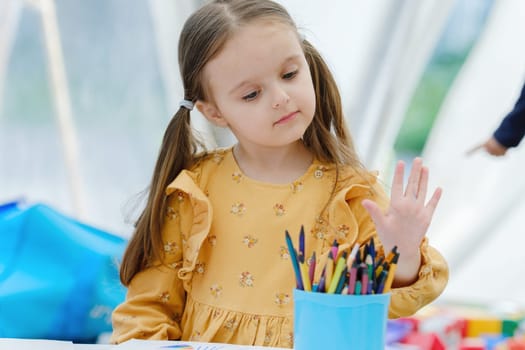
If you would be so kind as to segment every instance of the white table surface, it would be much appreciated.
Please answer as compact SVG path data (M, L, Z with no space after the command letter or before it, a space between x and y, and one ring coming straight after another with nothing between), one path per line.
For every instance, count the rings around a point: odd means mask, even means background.
M169 348L175 349L182 345L191 345L192 349L197 350L285 350L281 348L274 348L254 346L244 346L227 344L211 343L205 343L181 341L159 341L131 340L118 345L102 344L77 344L67 341L60 341L40 339L28 339L0 338L0 350L92 350L165 350ZM186 347L182 348L179 349L186 349Z
M118 345L102 344L76 344L66 341L59 341L39 339L26 339L0 338L0 350L168 350L168 346L173 349L177 349L177 345L187 344L192 346L194 350L287 350L289 349L254 346L245 346L226 344L170 341L152 341L132 340ZM397 345L393 347L386 347L385 350L414 350L412 346Z

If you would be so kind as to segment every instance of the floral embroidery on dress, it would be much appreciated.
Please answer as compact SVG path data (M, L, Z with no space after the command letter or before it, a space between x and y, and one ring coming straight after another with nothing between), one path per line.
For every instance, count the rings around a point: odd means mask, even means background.
M316 227L310 231L313 237L319 240L323 240L325 238L326 234L326 232L320 227Z
M207 239L208 243L212 246L215 246L217 241L217 236L215 235L211 235L207 237Z
M230 212L235 215L240 216L242 216L246 211L246 209L245 204L241 203L234 203L231 208Z
M232 180L237 183L240 183L241 182L242 174L239 172L236 172L232 173Z
M292 347L293 341L293 334L294 333L290 332L286 335L284 335L284 339L286 343L287 343L289 347Z
M252 236L253 235L246 235L245 237L244 235L242 242L249 248L253 248L258 241L258 239L257 238Z
M182 264L182 262L175 262L168 264L168 267L172 269L176 269L180 267Z
M241 273L239 279L239 283L241 287L253 287L254 283L254 278L252 274L250 272L246 271Z
M179 248L176 242L172 241L169 241L164 243L164 252L168 254L174 254Z
M225 322L224 327L225 328L230 331L232 331L236 328L238 327L238 322L234 319L236 318L233 318L229 319Z
M346 224L342 224L338 226L336 230L336 236L339 238L346 238L347 234L348 235L350 228Z
M203 262L197 262L195 266L195 271L200 274L204 274L205 270L205 263Z
M220 318L221 314L222 316L223 311L221 310L214 310L212 314L212 317L215 318Z
M223 288L219 285L217 284L213 284L210 288L210 292L213 297L217 298L221 296Z
M171 220L175 220L178 216L178 213L173 207L169 206L166 209L166 217Z
M186 196L186 195L183 191L177 190L176 193L177 198L179 202L183 202Z
M301 181L294 181L291 185L292 192L295 193L296 193L302 190L303 188L303 182Z
M164 292L159 296L159 300L163 303L167 303L169 301L170 297L170 296L169 292Z
M288 247L282 246L279 249L279 255L281 259L289 260L289 252L287 248Z
M326 220L321 216L317 216L315 220L315 224L313 228L312 228L310 232L311 236L319 240L324 240L328 233L327 231L326 224L325 225Z
M269 346L273 337L273 332L268 330L265 334L264 340L263 342L263 346Z
M197 330L194 330L191 335L190 337L190 341L199 341L201 338L201 332Z
M286 293L276 293L274 301L276 305L281 306L282 306L286 305L290 303L290 295Z
M282 216L284 215L286 211L283 205L278 203L276 204L275 204L273 208L276 215L277 216Z

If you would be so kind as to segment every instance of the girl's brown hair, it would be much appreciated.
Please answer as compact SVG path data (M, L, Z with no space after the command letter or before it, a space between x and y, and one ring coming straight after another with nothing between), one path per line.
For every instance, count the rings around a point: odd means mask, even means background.
M178 57L184 92L184 99L194 102L200 100L205 101L212 97L207 95L203 77L203 70L208 61L218 54L228 39L241 27L256 20L268 20L286 24L297 33L297 27L287 11L279 4L270 0L215 0L202 7L187 19L179 38ZM167 207L167 198L165 191L170 182L184 169L188 169L199 160L198 153L204 149L204 145L193 135L190 122L190 111L181 107L173 117L165 132L149 189L146 205L136 224L135 231L125 252L120 271L121 282L127 286L135 275L153 261L162 260L162 241L161 232ZM337 168L343 165L350 165L358 170L362 169L344 120L340 95L334 79L328 67L316 49L306 40L302 40L305 56L309 65L316 94L316 111L312 122L305 132L303 139L304 144L318 159L335 164Z

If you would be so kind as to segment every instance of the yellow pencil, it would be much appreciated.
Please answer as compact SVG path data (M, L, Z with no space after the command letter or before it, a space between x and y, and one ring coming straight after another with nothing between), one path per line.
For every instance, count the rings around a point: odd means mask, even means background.
M386 293L390 291L391 287L393 281L397 266L398 259L399 257L399 253L396 253L391 261L387 277L384 285L383 292L384 293Z
M398 254L397 251L397 246L394 246L387 256L384 258L381 264L377 264L376 266L375 273L376 278L378 278L385 267L388 267L395 255Z
M386 255L385 261L389 263L391 263L392 260L397 253L397 246L394 246L387 256Z
M327 293L333 294L335 291L339 283L341 276L342 273L346 265L346 251L345 253L344 251L342 255L337 262L335 270L327 291Z
M311 291L312 288L307 266L303 258L303 262L301 262L299 263L301 275L303 283L303 287L305 291Z

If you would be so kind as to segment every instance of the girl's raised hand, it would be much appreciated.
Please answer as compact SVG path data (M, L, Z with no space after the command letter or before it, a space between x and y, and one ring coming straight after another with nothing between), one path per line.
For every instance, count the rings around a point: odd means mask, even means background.
M411 171L405 189L403 183L405 166L403 160L397 163L393 180L390 205L386 212L383 212L373 200L364 200L362 204L369 213L375 224L378 235L386 253L396 245L400 254L400 263L398 267L406 271L407 278L415 269L416 275L419 268L420 255L419 247L427 231L442 193L441 189L437 187L427 204L426 202L429 172L427 167L423 166L421 158L414 158ZM407 265L405 269L401 265Z

